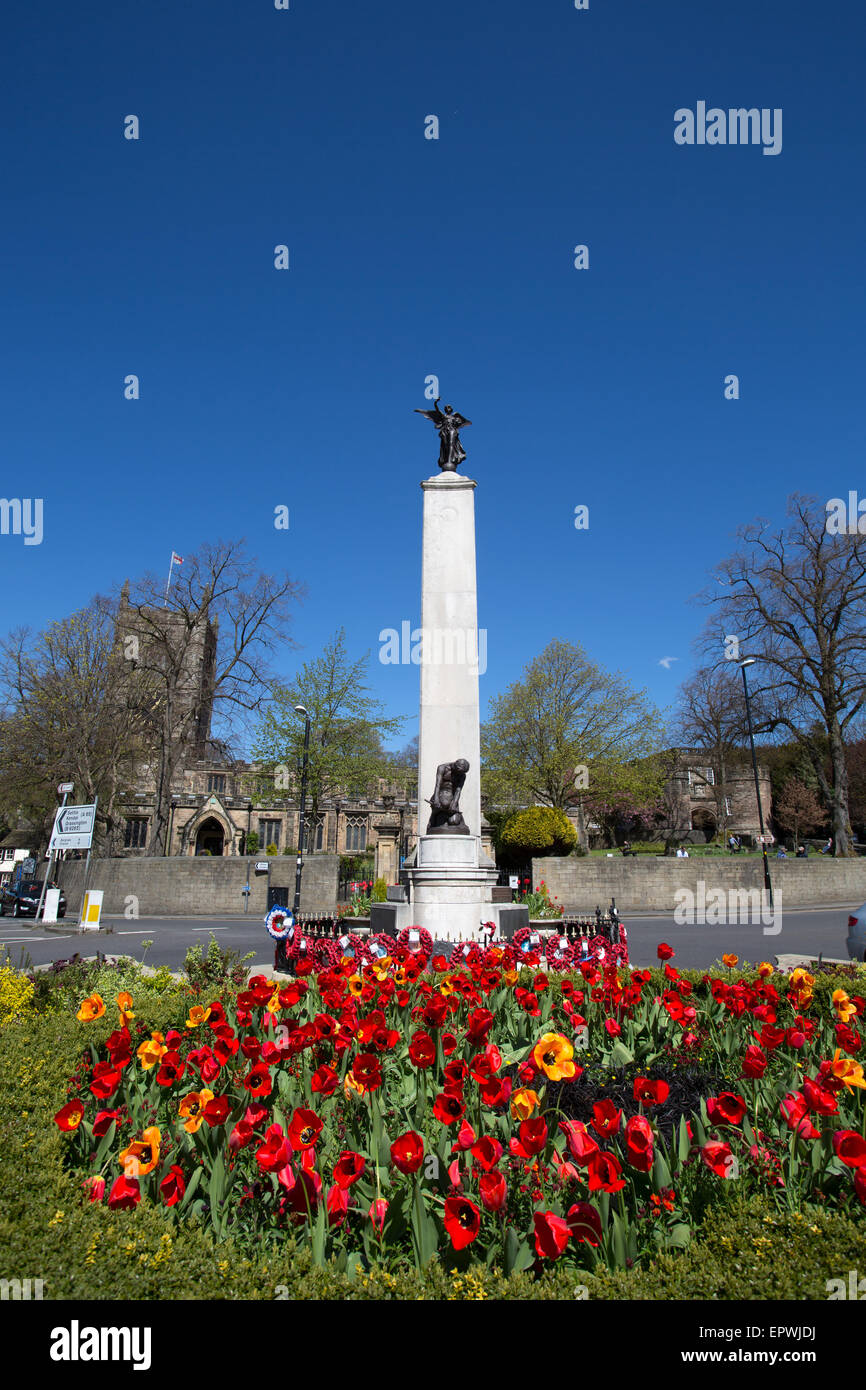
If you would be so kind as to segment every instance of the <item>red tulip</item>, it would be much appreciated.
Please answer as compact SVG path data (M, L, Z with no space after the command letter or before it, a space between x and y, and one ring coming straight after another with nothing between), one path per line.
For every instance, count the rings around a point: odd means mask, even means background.
M588 1167L588 1181L590 1190L595 1191L599 1190L614 1193L625 1187L626 1181L622 1176L621 1166L618 1159L613 1155L601 1151L591 1157Z
M643 1077L637 1077L634 1082L633 1089L634 1099L645 1106L661 1104L667 1099L669 1092L669 1084L662 1080L653 1080Z
M550 1210L545 1212L536 1212L533 1217L535 1229L535 1247L537 1255L542 1258L557 1259L565 1249L571 1234L569 1224Z
M591 1204L582 1202L572 1206L567 1213L567 1220L572 1238L578 1243L584 1241L592 1246L600 1246L602 1234L600 1214Z
M59 1128L65 1132L73 1132L77 1129L84 1115L84 1104L79 1100L74 1100L69 1102L55 1114L54 1119Z
M124 1174L116 1179L111 1189L108 1200L109 1209L116 1210L127 1209L136 1206L141 1199L139 1181L135 1178L128 1178Z
M374 1227L381 1235L383 1231L389 1205L388 1201L380 1198L371 1203L368 1214L370 1220Z
M461 1196L453 1196L446 1199L444 1206L444 1225L456 1252L464 1249L476 1239L480 1229L480 1210L469 1200Z
M641 1172L648 1173L652 1169L654 1154L654 1142L652 1128L644 1116L632 1116L627 1122L625 1132L626 1155L630 1166Z
M622 1118L622 1111L617 1108L612 1100L607 1098L600 1102L596 1102L593 1107L593 1118L591 1122L593 1128L604 1137L617 1134L619 1130Z
M417 1172L424 1160L424 1144L422 1136L415 1132L411 1131L406 1133L393 1142L390 1149L392 1160L400 1172L409 1175Z
M727 1178L735 1160L729 1144L720 1142L709 1142L701 1148L701 1157L707 1167L719 1177Z
M586 1166L594 1154L599 1152L599 1144L590 1136L584 1123L579 1121L561 1120L558 1128L565 1134L569 1151L577 1164L581 1166Z
M502 1172L484 1172L479 1180L479 1193L482 1204L486 1209L492 1212L501 1211L505 1204L507 1197L507 1184Z
M834 1133L833 1138L833 1145L836 1155L843 1163L856 1169L866 1166L866 1141L854 1130L842 1130Z
M174 1206L182 1199L186 1190L186 1184L182 1168L176 1164L170 1168L168 1173L160 1183L160 1189L163 1195L163 1200L166 1206Z
M363 1175L366 1165L366 1161L363 1156L353 1151L345 1151L340 1154L333 1172L334 1181L338 1187L346 1189L352 1185Z
M714 1124L724 1123L734 1125L740 1125L746 1113L747 1108L743 1099L735 1094L727 1092L722 1092L718 1096L709 1098L707 1102L707 1110L710 1121Z

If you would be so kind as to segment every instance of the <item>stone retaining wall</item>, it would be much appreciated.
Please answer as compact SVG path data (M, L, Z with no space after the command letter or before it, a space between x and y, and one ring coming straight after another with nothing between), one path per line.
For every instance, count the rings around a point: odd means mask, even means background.
M269 873L259 875L254 872L255 862L264 862L264 857L184 857L93 860L88 886L104 891L103 912L143 916L217 915L244 912L244 889L249 864L249 915L264 916L267 909L268 885L288 887L290 904L294 893L296 861L294 855L269 858ZM305 858L302 877L301 912L330 912L336 908L339 857L331 854L318 854ZM69 913L78 912L81 902L85 861L66 862L60 866L59 883L67 897Z
M557 897L567 912L582 914L593 911L597 905L605 909L613 896L621 912L672 911L676 905L675 890L686 887L696 894L698 881L702 879L707 889L763 888L762 860L737 856L680 859L640 855L634 858L578 857L551 857L532 860L534 886L544 880L552 897ZM830 859L814 855L805 860L769 860L774 894L780 891L783 906L848 904L859 905L866 901L866 859Z

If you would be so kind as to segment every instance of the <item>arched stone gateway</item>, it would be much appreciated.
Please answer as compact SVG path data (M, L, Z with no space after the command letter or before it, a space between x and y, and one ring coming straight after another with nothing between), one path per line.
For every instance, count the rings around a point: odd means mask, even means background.
M692 814L692 831L703 836L706 843L712 842L717 832L717 821L715 815L707 809L694 810Z
M195 854L200 855L209 853L214 856L223 856L225 849L225 833L222 824L214 817L208 817L198 828L195 845Z

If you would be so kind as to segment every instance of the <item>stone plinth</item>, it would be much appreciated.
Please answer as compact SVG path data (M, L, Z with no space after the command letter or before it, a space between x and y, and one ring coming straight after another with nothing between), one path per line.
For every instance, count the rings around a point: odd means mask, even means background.
M435 790L437 765L464 757L470 766L460 796L460 810L472 836L481 835L480 781L479 678L474 505L475 481L454 473L442 473L421 483L424 495L422 557L422 585L419 737L418 830L423 836L430 814L427 802Z

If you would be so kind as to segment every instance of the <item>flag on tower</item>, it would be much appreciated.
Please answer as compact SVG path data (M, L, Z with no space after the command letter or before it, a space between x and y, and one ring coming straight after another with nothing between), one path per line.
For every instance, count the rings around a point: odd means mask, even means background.
M172 559L171 564L176 564L183 565L183 557L181 557L174 552L172 552Z

